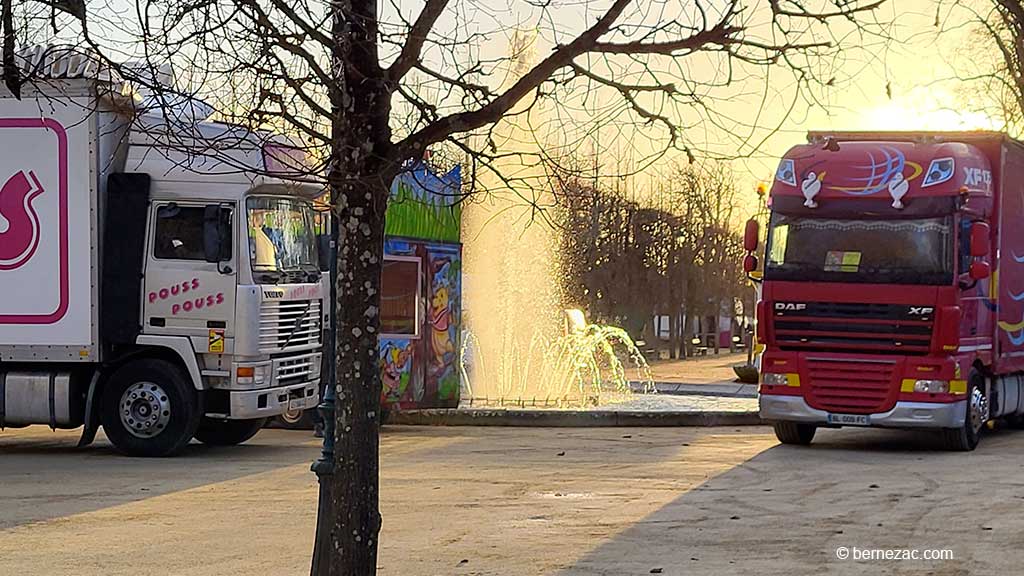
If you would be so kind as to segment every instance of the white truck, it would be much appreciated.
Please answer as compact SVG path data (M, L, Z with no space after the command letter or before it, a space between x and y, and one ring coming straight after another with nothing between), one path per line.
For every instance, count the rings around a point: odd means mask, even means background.
M80 446L92 442L99 425L116 448L129 455L164 456L180 450L194 438L208 444L229 445L244 442L256 434L269 417L318 405L325 295L311 201L324 187L271 176L282 149L266 145L266 136L197 117L169 118L166 110L140 113L137 99L121 96L116 80L98 75L95 66L74 56L28 55L28 64L48 78L24 87L20 100L0 89L0 428L45 424L56 430L84 427ZM182 138L164 139L187 121L194 150L201 149L206 138L217 154L197 155L182 149Z

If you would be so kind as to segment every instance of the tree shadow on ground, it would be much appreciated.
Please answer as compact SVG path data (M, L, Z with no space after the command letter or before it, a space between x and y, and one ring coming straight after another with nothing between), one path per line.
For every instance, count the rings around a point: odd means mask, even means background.
M20 430L7 429L0 437L0 530L17 526L96 510L305 463L311 463L319 456L320 442L307 431L264 430L246 444L230 447L211 447L194 441L176 456L167 458L131 458L119 454L101 434L94 445L79 449L75 447L78 431L52 433L44 428L37 427ZM311 482L316 480L310 471Z
M1024 445L1024 434L1008 430L991 431L974 453L943 452L934 433L846 429L821 431L811 447L775 446L694 488L594 548L560 572L561 576L648 574L684 575L769 574L803 575L880 573L891 574L920 574L1012 573L1024 558L1024 552L1012 552L1024 536L1024 520L1010 511L1022 503L1021 462L1006 455L1019 453ZM952 549L956 559L930 562L870 563L837 560L835 551L842 546L869 549L918 548Z

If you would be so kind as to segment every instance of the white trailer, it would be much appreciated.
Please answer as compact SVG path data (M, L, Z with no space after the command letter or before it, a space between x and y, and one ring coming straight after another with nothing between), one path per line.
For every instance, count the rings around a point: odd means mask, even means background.
M268 417L318 405L325 295L310 202L323 188L267 176L275 157L262 136L201 119L190 120L190 137L198 144L235 139L231 162L218 155L198 156L167 140L182 119L168 120L166 113L137 114L133 99L121 97L116 81L84 73L89 67L65 60L37 62L54 72L47 81L26 87L19 100L0 88L0 288L0 428L42 424L61 429L83 428L81 445L91 442L100 424L117 449L132 455L161 456L177 452L194 437L208 444L237 444L254 436Z

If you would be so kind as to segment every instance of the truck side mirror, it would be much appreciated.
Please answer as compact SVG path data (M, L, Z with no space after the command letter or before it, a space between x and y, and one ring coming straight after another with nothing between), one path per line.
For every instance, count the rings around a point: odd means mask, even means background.
M970 232L970 251L972 257L983 257L989 254L990 250L990 236L991 232L988 224L984 222L974 222L971 227ZM973 277L973 266L972 264L972 279Z
M230 210L219 205L207 205L204 210L203 240L205 261L212 263L218 263L230 259L230 239L231 235L230 218Z
M743 243L744 247L747 252L752 252L757 251L759 235L759 225L757 221L753 219L747 221L744 232Z
M976 261L971 263L969 270L969 274L970 278L976 281L985 279L989 277L991 273L991 269L989 263L982 261Z
M321 234L317 236L318 256L318 264L321 272L330 272L331 248L331 234Z

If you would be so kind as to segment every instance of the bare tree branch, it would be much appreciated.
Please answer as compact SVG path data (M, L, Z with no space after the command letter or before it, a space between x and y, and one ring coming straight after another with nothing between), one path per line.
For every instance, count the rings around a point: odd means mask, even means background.
M420 57L421 52L428 35L448 4L448 0L426 0L423 10L410 29L406 39L406 43L398 57L387 70L386 75L390 82L396 83L416 65Z
M632 0L616 0L612 6L600 17L596 23L570 43L559 48L523 76L508 90L485 106L477 110L462 112L443 118L404 139L395 146L397 154L404 156L414 156L428 145L437 142L443 141L453 134L466 132L497 121L510 110L523 98L558 70L571 62L573 58L588 51L602 35L608 31Z

